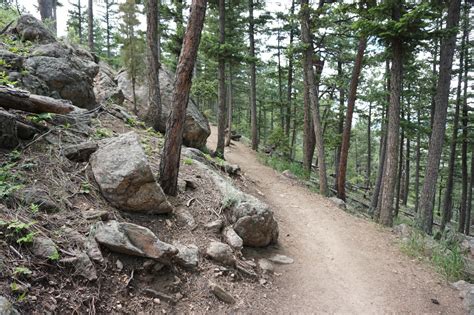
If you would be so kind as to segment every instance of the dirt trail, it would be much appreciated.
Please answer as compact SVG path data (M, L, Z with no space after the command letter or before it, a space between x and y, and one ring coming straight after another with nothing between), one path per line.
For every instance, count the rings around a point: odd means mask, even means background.
M273 296L268 296L268 310L273 313L286 314L330 313L349 314L464 314L462 303L457 294L442 277L426 264L414 260L400 252L396 239L390 231L364 219L358 218L335 207L329 200L286 178L270 168L261 164L254 153L242 143L237 142L225 151L227 161L240 165L245 176L256 183L256 190L263 193L263 197L272 207L279 223L280 231L279 252L288 255L295 260L294 264L276 267L281 276L275 277ZM207 145L214 150L216 129L213 128L213 134ZM436 300L440 304L433 303L432 299Z

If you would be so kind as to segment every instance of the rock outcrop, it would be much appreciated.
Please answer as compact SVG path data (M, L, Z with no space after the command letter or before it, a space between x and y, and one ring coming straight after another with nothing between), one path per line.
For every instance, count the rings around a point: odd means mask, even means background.
M35 94L43 95L70 100L75 105L82 108L91 109L97 106L93 89L93 80L100 68L92 55L84 49L70 45L58 42L52 33L38 20L30 15L23 15L9 28L8 32L22 41L32 41L32 46L28 52L14 53L1 50L0 55L4 56L8 66L4 70L22 87Z
M94 91L96 98L97 102L101 104L104 102L111 101L121 106L124 101L124 96L122 90L117 86L117 82L115 81L116 73L110 66L103 62L99 62L99 70L94 80Z
M104 197L114 206L121 210L133 212L138 212L152 214L168 213L172 211L172 207L161 188L156 182L148 162L146 155L141 146L137 134L130 132L108 140L105 144L101 145L99 149L91 155L90 162L95 179L99 186Z
M187 146L198 148L203 148L210 133L210 128L207 120L197 107L193 100L189 99L186 116L183 138L183 142ZM160 133L165 131L166 120L169 115L171 106L173 89L173 77L171 73L165 70L160 70L160 87L162 107L162 111L160 129ZM120 71L117 76L116 79L118 86L122 91L126 100L133 101L133 95L131 82L126 71ZM145 116L147 109L147 104L148 90L146 84L136 84L136 90L137 104L141 117Z

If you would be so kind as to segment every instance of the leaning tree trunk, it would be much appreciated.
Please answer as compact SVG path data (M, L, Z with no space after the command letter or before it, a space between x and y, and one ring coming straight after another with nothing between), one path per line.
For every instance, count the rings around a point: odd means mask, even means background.
M344 128L342 138L341 150L339 159L337 183L337 197L345 201L346 199L345 187L347 167L347 163L349 151L351 131L353 114L357 95L357 89L359 81L359 77L362 69L364 55L367 44L367 39L365 36L359 39L358 49L355 62L353 69L348 98L347 109L347 113L345 119Z
M323 196L327 195L329 191L327 181L327 180L324 145L323 141L322 128L319 110L319 90L314 76L313 65L313 48L310 30L310 25L309 4L308 0L301 0L301 7L302 12L301 17L301 30L302 40L305 44L307 46L303 55L304 72L306 73L304 84L308 86L309 93L313 114L313 121L315 136L316 147L318 151L318 160L319 180L320 192Z
M66 114L78 109L70 101L62 100L40 95L31 94L26 91L15 89L0 85L0 107L3 107L7 109L12 109L35 113L45 113Z
M155 130L163 132L165 131L164 125L161 120L162 113L162 109L160 93L159 72L160 65L159 54L158 27L159 20L158 19L158 0L148 0L147 11L147 40L148 52L147 56L148 66L148 112L146 118L147 123Z
M184 37L183 44L176 71L171 107L171 112L167 122L166 132L164 145L161 157L159 182L165 193L174 196L177 194L177 181L180 163L180 159L182 140L186 115L186 111L191 87L193 70L199 45L205 16L206 6L206 0L193 0L191 6L188 24Z
M226 126L226 93L225 70L225 59L222 50L225 43L225 0L218 0L219 14L219 42L218 71L218 123L217 146L215 151L215 155L224 159L225 132Z
M446 126L446 122L453 58L456 45L456 32L453 31L459 24L461 0L450 0L446 25L446 29L451 31L448 36L444 38L441 46L439 75L435 100L435 107L432 132L429 145L425 179L422 190L420 200L420 210L418 213L417 222L418 226L428 234L432 234L433 210L433 202L439 171L439 167L442 151Z
M386 226L392 226L394 211L393 205L394 201L395 187L397 180L397 173L399 138L400 118L400 99L402 79L403 59L403 52L404 48L401 38L396 37L392 39L392 65L391 72L390 101L388 112L388 123L387 128L386 153L382 184L382 193L380 203L380 215L378 219L379 223ZM401 15L401 1L399 0L393 4L393 20L398 21Z

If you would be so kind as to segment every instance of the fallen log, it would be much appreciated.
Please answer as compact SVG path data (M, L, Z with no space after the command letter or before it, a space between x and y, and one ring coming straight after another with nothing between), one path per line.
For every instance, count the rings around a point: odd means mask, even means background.
M26 91L12 88L2 85L0 85L0 106L7 109L13 109L33 113L44 113L67 114L73 111L77 108L69 100L62 100L40 95L32 94Z

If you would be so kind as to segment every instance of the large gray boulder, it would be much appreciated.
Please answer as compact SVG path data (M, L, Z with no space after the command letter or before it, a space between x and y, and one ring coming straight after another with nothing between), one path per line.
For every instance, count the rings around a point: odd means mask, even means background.
M110 66L103 62L99 62L99 70L94 80L94 91L96 99L99 104L110 101L120 105L124 102L124 96L122 90L117 86L117 82L115 81L116 73Z
M183 142L187 146L198 148L203 148L210 133L210 129L208 121L200 111L192 99L189 99L186 116L183 138ZM173 84L174 82L173 75L166 70L161 69L159 77L160 83L160 90L162 106L162 111L160 127L160 132L165 132L166 121L169 115L172 101L172 96L174 88ZM133 93L131 81L126 71L120 71L116 78L118 86L122 91L127 101L133 101ZM136 89L137 105L139 110L139 114L142 118L147 112L147 105L148 91L146 83L136 84Z
M91 156L90 161L93 173L104 197L113 205L121 210L133 212L139 212L151 214L168 213L172 211L172 207L161 188L156 182L146 156L140 144L138 136L133 131L108 140Z
M118 253L154 259L165 263L169 263L170 258L178 254L177 248L170 244L161 241L152 231L145 227L130 223L124 222L118 222L113 220L106 223L102 222L95 223L94 232L94 236L96 241L110 250Z

